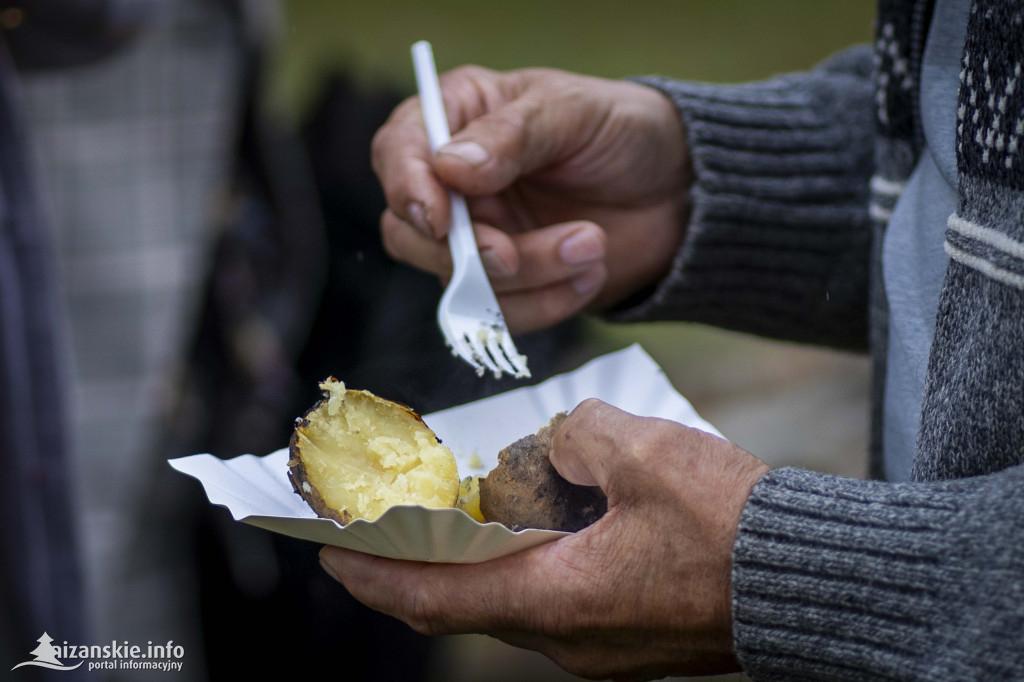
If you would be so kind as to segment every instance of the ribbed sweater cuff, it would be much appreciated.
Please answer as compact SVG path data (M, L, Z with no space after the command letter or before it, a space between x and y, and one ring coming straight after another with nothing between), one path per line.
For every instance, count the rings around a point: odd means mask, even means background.
M686 129L696 181L689 196L692 214L686 238L670 273L649 298L629 310L618 311L612 319L620 321L686 319L752 332L811 341L823 331L842 326L842 332L859 336L851 345L861 346L865 332L865 286L869 239L865 225L872 136L869 83L859 76L823 71L743 85L725 86L678 82L656 76L633 79L661 91L675 103Z
M935 647L936 632L943 624L943 602L956 592L948 570L949 531L958 509L957 492L832 477L795 469L777 469L756 485L743 513L734 552L733 587L734 638L740 660L751 677L760 680L928 679L927 662L921 655Z

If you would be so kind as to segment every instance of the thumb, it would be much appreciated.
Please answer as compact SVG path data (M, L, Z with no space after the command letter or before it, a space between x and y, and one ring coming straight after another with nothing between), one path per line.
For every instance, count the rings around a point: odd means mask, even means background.
M455 190L471 196L494 194L507 188L520 177L560 160L573 149L570 138L578 134L580 123L577 116L559 107L544 106L539 94L528 91L518 98L473 120L452 136L452 140L435 152L435 170L444 182Z
M607 494L617 482L629 477L621 477L623 469L632 466L634 458L629 448L623 448L621 444L636 443L649 420L636 416L596 399L588 399L577 406L564 421L555 435L550 454L550 461L561 476L578 485L600 486Z

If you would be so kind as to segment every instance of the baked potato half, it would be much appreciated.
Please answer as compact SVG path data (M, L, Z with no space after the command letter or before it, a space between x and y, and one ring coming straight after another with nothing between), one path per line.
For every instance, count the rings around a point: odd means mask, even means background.
M325 396L297 421L289 446L288 476L295 490L319 516L333 519L344 525L357 518L373 521L394 505L418 505L431 508L453 507L458 499L460 481L454 456L411 408L379 397L367 391L347 389L343 383L331 377L319 385Z

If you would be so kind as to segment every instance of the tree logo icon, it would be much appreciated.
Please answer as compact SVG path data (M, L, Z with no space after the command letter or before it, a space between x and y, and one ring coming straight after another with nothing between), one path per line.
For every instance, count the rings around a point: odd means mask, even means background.
M65 666L58 658L59 650L51 644L53 640L45 631L42 636L38 639L39 645L30 654L35 656L35 660L23 662L15 666L12 670L25 666L34 666L63 671L73 670L82 665L83 661L72 667Z

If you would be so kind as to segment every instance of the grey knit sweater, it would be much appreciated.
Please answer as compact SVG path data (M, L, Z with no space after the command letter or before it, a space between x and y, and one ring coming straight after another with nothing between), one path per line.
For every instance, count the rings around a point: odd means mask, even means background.
M744 669L756 680L961 680L1024 679L1024 72L1024 3L1020 1L973 0L963 55L957 129L958 205L946 228L946 251L950 259L939 303L911 484L853 480L793 469L774 470L758 482L745 508L734 550L733 589L734 641ZM624 314L625 319L686 319L769 336L850 349L870 349L875 360L877 409L884 381L887 313L879 257L885 222L923 147L916 88L931 5L923 0L881 0L875 46L839 54L813 72L739 86L712 86L652 78L640 80L662 90L677 104L689 135L696 175L689 232L671 273L647 301ZM873 441L873 471L880 472L880 441Z

